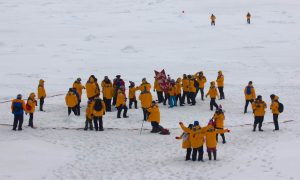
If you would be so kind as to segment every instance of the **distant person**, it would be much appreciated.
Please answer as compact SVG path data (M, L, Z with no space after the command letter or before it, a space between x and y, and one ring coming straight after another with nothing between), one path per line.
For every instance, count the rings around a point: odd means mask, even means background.
M24 119L24 110L26 113L26 106L24 100L22 100L22 95L20 94L18 94L16 99L13 100L11 105L11 109L13 116L14 114L14 119L13 128L12 130L16 131L17 125L20 132L22 130L22 126Z
M218 109L218 106L216 102L216 99L219 95L217 90L215 86L215 82L213 80L210 84L210 87L208 93L207 92L206 97L210 96L210 110L213 111L213 107L216 107L214 108Z
M152 100L152 96L150 92L150 90L149 92L145 86L144 89L139 96L139 99L141 103L141 105L143 112L143 119L145 122L148 118L147 107L148 109L151 105Z
M75 88L77 93L79 96L78 108L80 108L80 105L82 97L82 93L83 89L84 89L86 88L82 85L81 80L81 78L77 78L77 79L73 84L73 88Z
M74 93L74 89L70 88L65 98L66 105L68 106L68 116L70 115L73 110L74 115L77 116L78 114L77 110L79 109L77 109L78 103L78 98Z
M250 24L251 14L248 12L246 16L247 20L247 23Z
M189 97L189 80L186 74L183 74L182 85L183 92L182 97L182 103L185 104L185 99L187 99L187 103L189 104L191 103Z
M201 72L197 72L195 75L196 79L197 80L199 84L199 88L201 95L201 100L204 101L204 91L205 83L207 82L206 78L203 73L203 71L199 71Z
M264 120L265 110L267 107L266 103L262 100L262 96L260 95L258 95L256 99L252 104L252 107L254 115L254 122L253 131L256 131L257 123L259 126L259 131L263 131L262 128L262 124Z
M216 17L213 13L210 18L211 20L211 26L215 26L215 23Z
M121 118L121 114L122 110L124 110L123 114L123 118L128 118L127 113L128 107L126 105L126 99L125 95L121 89L120 90L119 88L117 97L116 102L117 114L117 118Z
M244 113L247 113L248 104L250 103L252 104L256 96L255 90L253 86L253 82L251 81L250 80L247 86L246 86L244 90L245 99L246 103L245 101Z
M216 80L220 96L220 100L225 99L224 88L224 76L221 70L219 71L218 72L217 80Z
M279 114L283 112L283 106L280 102L279 104L279 97L273 94L271 95L270 96L272 102L270 108L272 112L273 116L273 120L275 128L274 131L278 131L279 129L278 118Z
M156 77L153 78L155 78L153 90L155 92L156 90L157 93L158 103L160 103L164 102L163 91L161 88L159 83Z
M93 116L94 102L89 100L88 101L86 111L86 116L85 127L84 129L85 131L89 129L88 128L91 130L93 130L93 124L92 124L94 116L93 118Z
M190 138L190 133L186 132L183 132L181 135L181 136L175 138L179 140L182 139L182 148L185 149L186 149L186 159L184 160L189 161L190 159L190 158L192 150L190 139L191 137ZM188 128L192 130L193 126L193 124L189 124Z
M42 79L40 79L38 87L38 98L40 101L40 111L44 111L43 107L45 98L46 98L46 93L45 89L44 84L45 81Z
M138 108L137 105L136 91L140 89L137 87L135 87L135 83L131 81L128 82L130 83L129 90L129 110L130 108L131 110L133 103L136 110Z

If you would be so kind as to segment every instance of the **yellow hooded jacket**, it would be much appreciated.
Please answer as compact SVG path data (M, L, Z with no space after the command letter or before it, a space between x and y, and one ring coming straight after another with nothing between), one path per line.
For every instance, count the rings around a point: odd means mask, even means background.
M126 104L126 99L124 98L126 98L122 91L120 89L118 92L116 104L116 107L123 106L127 105Z
M182 81L182 85L183 91L188 92L189 90L189 79L187 78L183 78Z
M279 109L279 105L278 98L279 100L278 96L275 96L274 99L271 104L270 108L272 111L272 113L277 115L280 114Z
M198 148L202 146L203 146L204 142L204 139L206 128L202 128L199 126L193 127L193 129L192 130L186 127L182 124L180 125L183 131L190 134L190 140L192 148Z
M216 134L222 134L228 132L228 129L222 130L216 129L212 126L207 126L207 129L205 133L206 139L206 144L207 148L215 148L217 147Z
M264 116L265 114L265 110L267 107L266 103L263 101L259 100L255 100L252 104L252 108L254 113L254 116L259 116L257 117L261 116Z
M215 119L216 124L216 128L224 128L224 123L225 117L224 113L219 113L221 114L215 113L213 117L214 121Z
M78 102L78 100L76 96L73 92L68 92L68 93L65 98L66 104L68 107L75 108L73 107L77 106Z
M220 87L224 87L224 77L222 73L220 73L217 78L216 83L217 81L217 86Z
M191 148L190 135L190 134L185 132L183 133L182 133L180 137L177 139L182 139L182 148L185 149Z
M27 101L26 108L28 113L33 113L35 112L35 108L37 104L37 101L35 99L35 94L33 93L31 93Z
M249 94L247 94L247 87L250 85L246 86L244 90L245 98L247 100L254 100L256 97L256 95L254 87L252 85L250 86L251 88L251 93Z
M148 121L151 122L157 122L159 125L160 121L160 111L157 105L155 105L151 107L146 110L150 113L148 117Z
M73 88L75 88L77 93L78 93L80 100L82 96L82 91L85 87L80 83L82 82L75 81L73 84Z
M208 96L209 94L210 98L214 98L214 100L217 96L218 98L219 96L218 92L215 86L211 86L207 94L205 95Z
M103 96L103 98L108 99L112 99L114 93L113 86L111 82L107 83L104 81L102 81L101 84Z
M41 79L39 82L38 89L38 99L45 98L46 98L46 92L44 86L44 80Z
M139 97L139 99L141 102L142 109L143 108L149 108L151 106L152 100L152 96L150 92L142 92Z
M159 81L155 79L154 84L154 90L155 90L159 92L163 91L162 90L158 82Z
M90 98L95 97L98 93L99 95L99 91L97 87L96 83L95 83L93 78L90 78L88 82L87 81L85 88L86 86L86 93L88 98Z

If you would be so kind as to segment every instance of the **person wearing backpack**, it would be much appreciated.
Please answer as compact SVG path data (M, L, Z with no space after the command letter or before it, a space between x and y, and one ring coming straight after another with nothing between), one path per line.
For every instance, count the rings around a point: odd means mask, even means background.
M225 99L224 88L224 76L221 70L219 71L218 72L217 80L216 80L220 96L220 100Z
M182 97L182 104L185 104L185 99L187 99L187 103L190 104L189 93L189 80L186 74L183 74L182 85L183 92Z
M151 124L152 128L151 133L155 133L160 132L162 128L161 127L159 124L160 122L160 111L158 106L155 101L152 101L151 104L152 105L148 108L146 110L149 115L147 118L147 121L151 122Z
M121 114L122 110L124 110L123 114L123 118L128 118L127 113L128 107L127 109L126 103L126 99L125 95L121 89L120 90L119 88L116 102L117 114L117 118L121 118Z
M139 88L137 87L135 87L135 83L131 81L129 81L130 84L129 89L129 109L131 109L133 104L134 104L135 109L138 109L137 105L136 92Z
M38 87L38 98L40 101L40 111L44 111L43 109L44 101L46 97L46 93L45 89L44 84L45 81L42 79L40 79Z
M78 114L77 112L78 98L74 93L72 88L70 88L65 98L66 105L68 106L68 115L69 117L72 111L73 111L74 115L77 116Z
M248 85L246 86L244 90L245 99L246 103L245 101L244 114L248 113L247 112L247 109L250 102L252 104L256 96L255 89L254 89L252 81L249 81Z
M174 137L178 140L181 140L182 138L182 148L185 149L186 149L186 161L189 161L190 159L191 153L192 151L190 139L191 138L189 133L185 132L184 132L178 137ZM188 128L192 130L193 126L193 124L189 124Z
M26 107L27 111L29 114L29 124L28 126L32 128L34 128L33 122L33 118L35 110L35 106L37 105L37 102L35 98L35 93L32 92L28 98L27 100Z
M101 83L102 90L103 96L103 100L106 106L106 112L111 112L111 102L113 95L113 86L111 80L107 77L109 76L105 76L103 81Z
M106 106L103 100L102 100L98 97L96 98L95 98L93 106L93 111L92 115L93 113L94 126L96 131L101 131L105 130L103 128L103 116L105 115L106 107Z
M143 118L144 116L143 120L146 121L148 117L147 108L149 108L151 105L152 100L152 96L150 92L148 91L146 87L144 87L144 89L139 96L139 100L141 101L141 104L143 112Z
M86 111L86 116L85 127L84 129L85 131L89 129L88 128L91 130L93 130L93 117L94 119L93 114L94 102L90 100L88 100Z
M279 130L278 117L281 112L283 112L283 108L281 107L280 109L280 106L279 97L273 94L270 97L272 102L271 103L270 108L272 112L273 116L273 120L275 128L274 131L278 131Z
M218 109L218 106L216 102L216 99L219 95L217 90L215 86L215 82L213 80L210 84L210 88L207 94L206 95L206 99L209 95L211 99L210 102L210 110L213 111L213 107L216 107L214 108Z
M86 93L88 100L92 100L100 93L99 90L95 77L92 75L91 75L88 80L85 86L86 90Z
M18 94L16 99L12 100L11 109L13 116L14 114L14 119L13 128L12 130L16 131L17 125L20 132L22 130L22 126L24 118L24 110L26 113L26 106L24 100L22 100L22 95L20 94Z
M262 124L264 120L265 110L267 107L266 103L262 100L262 96L260 95L258 95L256 99L252 104L252 107L254 115L254 122L253 131L256 131L257 123L259 126L259 131L263 131L262 128Z

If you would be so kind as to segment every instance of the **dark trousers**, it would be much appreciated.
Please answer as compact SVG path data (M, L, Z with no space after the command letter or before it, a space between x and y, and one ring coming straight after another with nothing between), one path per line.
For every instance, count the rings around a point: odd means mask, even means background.
M179 103L179 105L182 106L183 105L182 98L181 94L177 94L179 95L176 95L176 106L178 101Z
M217 152L215 151L211 152L210 150L208 153L209 160L213 159L212 158L212 152L213 154L214 160L216 160L217 156Z
M143 112L143 117L144 121L146 121L148 117L148 113L146 108L142 108Z
M17 130L16 129L18 125L18 130L22 130L22 126L24 118L23 114L21 115L15 115L14 117L13 130Z
M192 161L196 161L197 155L198 152L198 161L204 160L203 159L203 154L204 154L203 150L203 146L202 146L198 148L193 148L192 155Z
M225 99L224 91L224 87L218 87L219 92L220 96L220 99Z
M130 98L129 101L129 110L130 108L131 110L133 103L136 110L137 108L137 102L136 98Z
M191 152L192 152L192 148L187 148L186 153L186 160L190 160Z
M122 110L124 110L123 115L123 117L127 117L127 111L128 109L126 105L122 105L118 107L117 108L118 113L117 111L117 117L120 118L121 118L121 114Z
M184 104L185 103L185 99L187 99L187 103L190 104L190 100L188 96L188 92L187 91L183 91L182 98L182 103Z
M111 99L109 99L103 98L104 104L105 102L106 110L107 112L111 112Z
M166 94L165 92L165 96L164 100L163 105L166 105L167 99L168 101L168 105L170 103L169 100L169 96L170 98L169 94Z
M94 126L96 131L101 130L99 131L103 131L103 125L102 116L94 116Z
M247 23L250 24L250 19L247 19Z
M157 132L161 131L161 127L157 122L153 121L151 122L152 130L151 132Z
M247 113L247 109L250 102L252 104L253 103L253 99L251 100L246 100L244 111L244 113Z
M222 138L222 142L225 143L226 143L225 136L223 132L222 134L220 134ZM218 132L216 135L216 140L218 143ZM223 128L220 128L216 127L215 129L223 130Z
M87 130L89 128L91 130L93 130L93 126L92 122L93 120L86 117L85 126L84 130Z
M81 100L79 98L78 103L76 107L77 115L80 116L80 106Z
M115 106L116 105L117 97L117 91L115 91L115 95L113 97L113 101L112 105Z
M215 26L215 21L211 21L211 26Z
M204 88L199 88L201 95L201 100L204 100Z
M29 113L29 125L27 125L33 128L33 113Z
M255 116L254 119L254 126L253 131L255 131L258 123L259 126L259 130L263 130L260 128L262 128L262 124L264 120L264 116Z
M164 102L163 91L157 91L158 103L160 103Z
M40 99L40 111L43 111L44 99L46 98L42 97Z
M195 93L194 92L190 92L188 93L191 104L194 105L196 104L195 95Z
M280 115L276 114L273 114L273 120L275 128L275 130L279 130L278 117Z
M218 104L217 106L216 99L215 98L211 98L210 103L210 110L213 111L213 107L216 107L214 108L218 109Z
M77 106L73 107L68 107L68 117L70 115L73 110L74 115L77 116Z

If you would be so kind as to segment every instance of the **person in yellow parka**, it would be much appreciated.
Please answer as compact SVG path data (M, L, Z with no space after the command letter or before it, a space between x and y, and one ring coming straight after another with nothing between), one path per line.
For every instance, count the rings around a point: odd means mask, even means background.
M148 116L147 111L147 107L148 109L151 105L152 100L152 96L150 92L145 88L147 87L144 87L144 89L139 96L139 100L141 101L141 105L143 110L144 121L146 121Z
M145 90L143 89L146 88L148 92L149 91L151 90L151 84L147 82L146 78L143 78L142 81L141 85L139 87L140 92L141 91Z
M163 103L164 101L163 91L160 86L158 80L157 81L156 77L153 78L155 78L153 90L155 92L156 90L158 101L158 103Z
M86 116L85 127L84 129L85 131L89 129L88 128L91 130L93 130L93 110L94 102L90 100L88 100L86 111Z
M192 161L196 161L197 157L197 153L198 155L198 161L203 161L203 153L204 153L203 149L204 139L206 128L201 128L198 121L194 121L194 124L192 130L184 126L182 122L179 123L179 124L183 131L190 134L190 140L192 149L193 147L192 154Z
M88 99L91 100L92 100L99 95L100 91L99 93L99 88L98 88L96 83L95 80L94 76L92 76L94 75L90 76L85 86L86 88L86 94Z
M28 126L32 128L34 128L33 122L33 118L35 110L35 106L37 106L37 102L35 98L35 93L32 92L28 98L27 100L26 107L27 111L29 114L29 124Z
M108 77L109 76L105 76L103 81L101 83L102 90L103 96L103 100L106 106L106 110L107 112L111 112L111 107L112 101L111 103L113 96L114 92L113 85L111 81Z
M127 109L126 103L126 99L125 95L121 89L119 89L118 92L116 102L116 107L118 111L117 114L117 118L121 118L121 114L122 110L124 110L123 114L123 118L128 118L127 113L128 107Z
M181 140L182 138L182 148L185 149L186 149L186 161L190 160L191 153L192 151L190 139L190 134L186 132L184 132L180 135L182 136L176 137L176 139ZM193 126L193 124L189 124L188 128L192 130Z
M183 92L182 97L182 103L185 104L185 99L187 99L187 103L190 104L189 93L189 80L186 74L183 74L182 85Z
M262 128L262 124L264 120L265 110L267 107L266 103L262 100L262 96L260 95L258 95L256 99L252 104L252 107L254 115L254 122L253 131L256 131L257 123L259 126L259 131L264 131L260 128Z
M206 77L204 76L203 71L201 71L195 74L196 80L197 80L199 84L199 88L201 95L201 100L204 101L204 90L205 84L207 81Z
M217 80L216 80L220 96L220 100L225 99L224 88L224 76L222 72L223 71L218 71L218 73Z
M244 90L245 100L246 102L245 103L244 114L248 113L247 112L248 104L251 103L251 105L256 97L255 89L254 89L252 81L249 81L248 85L246 86Z
M103 128L103 116L104 116L106 111L106 107L104 101L99 98L101 97L96 97L92 105L93 109L92 110L93 114L94 126L96 131L101 131L105 130Z
M77 93L78 93L79 99L78 105L80 108L80 105L82 97L82 93L83 89L84 89L86 88L82 85L81 80L81 78L77 78L77 79L73 84L73 88L75 88Z
M180 106L184 106L182 100L182 79L180 78L179 77L176 81L176 106L178 101L179 103Z
M215 123L215 129L219 130L223 130L224 128L224 123L225 117L224 113L222 109L222 108L221 104L216 111L213 117L213 119ZM225 144L226 142L224 133L219 134L221 135L222 139L222 143ZM218 141L218 134L217 132L216 137L217 143Z
M18 94L16 99L12 100L11 109L12 113L14 116L13 128L12 130L16 131L17 125L19 131L22 131L22 126L24 119L24 110L27 114L27 111L26 106L24 100L22 100L22 95L20 94Z
M40 111L44 111L43 109L44 101L46 97L46 93L45 89L44 84L45 81L42 79L39 80L38 91L38 98L40 101Z
M138 89L139 88L135 87L135 83L131 81L128 82L130 83L129 90L129 109L131 109L133 104L134 104L135 109L139 108L137 107L137 103L136 92Z
M175 93L177 92L176 87L175 80L172 79L170 82L169 93L169 107L172 108L175 106L177 106L176 97L177 94Z
M212 13L210 18L211 20L211 26L215 26L216 16L213 14Z
M206 129L205 135L206 139L206 143L207 149L209 160L212 160L212 153L215 161L217 158L217 147L216 134L222 134L228 132L230 132L231 131L227 129L223 130L216 129L213 125L214 124L211 120Z
M279 130L278 117L280 113L279 110L279 97L273 94L271 96L270 94L271 102L272 100L270 107L271 110L273 115L273 120L275 128L274 131L278 131Z
M210 101L210 110L213 111L213 107L216 107L214 108L218 109L218 106L216 102L216 98L219 96L218 93L218 92L215 86L215 82L213 80L210 84L210 88L207 94L206 93L206 97L210 96L211 100Z
M249 24L250 24L251 14L248 12L246 16L247 22Z
M192 106L196 104L196 98L195 100L196 96L195 98L196 94L196 90L197 92L195 85L195 81L194 77L193 77L190 75L188 75L189 83L189 98Z
M162 128L159 124L160 124L160 111L158 106L155 101L152 101L151 104L152 105L148 108L146 110L149 115L147 119L150 123L151 121L152 128L151 133L155 133L160 132Z
M78 115L77 111L78 99L76 95L74 93L72 88L70 88L65 98L66 105L68 106L68 117L71 113L72 110L73 112L76 116Z

